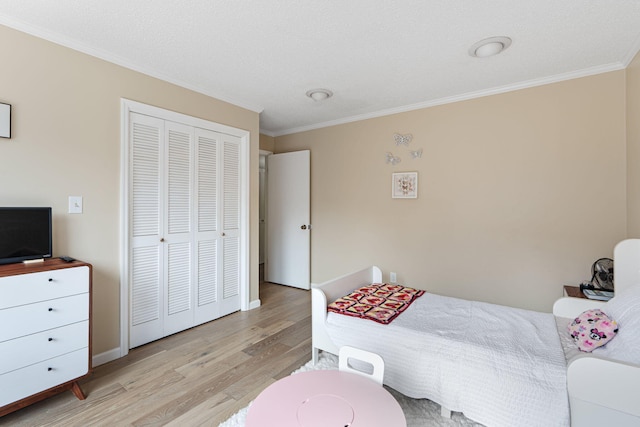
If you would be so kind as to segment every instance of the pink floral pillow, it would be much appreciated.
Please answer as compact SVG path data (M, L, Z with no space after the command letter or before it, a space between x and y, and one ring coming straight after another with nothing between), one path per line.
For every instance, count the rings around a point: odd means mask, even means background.
M568 327L569 332L580 350L586 352L590 352L599 347L603 346L613 338L618 331L618 326L616 322L608 317L606 314L599 309L592 309L584 312L573 321Z

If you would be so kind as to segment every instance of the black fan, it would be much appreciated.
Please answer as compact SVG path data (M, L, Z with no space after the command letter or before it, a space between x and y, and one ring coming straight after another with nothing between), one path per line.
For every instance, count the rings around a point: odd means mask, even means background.
M613 260L608 258L602 258L595 261L592 266L592 275L591 284L597 289L612 291L614 290L614 273Z

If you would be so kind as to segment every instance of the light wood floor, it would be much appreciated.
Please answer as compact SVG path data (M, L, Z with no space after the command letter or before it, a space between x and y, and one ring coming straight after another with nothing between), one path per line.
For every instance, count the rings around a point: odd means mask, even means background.
M132 350L125 357L95 368L92 376L80 385L88 396L84 401L77 400L69 391L0 418L0 425L23 426L162 426L215 426L248 404L268 385L290 373L311 359L310 292L263 282L260 286L261 307L247 312L239 312Z

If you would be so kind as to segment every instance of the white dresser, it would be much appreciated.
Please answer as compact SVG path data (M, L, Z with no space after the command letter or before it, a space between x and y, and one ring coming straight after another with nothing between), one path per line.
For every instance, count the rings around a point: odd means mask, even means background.
M71 390L80 399L86 398L76 381L89 374L91 370L91 286L92 268L90 264L78 261L67 263L56 258L35 264L18 264L0 265L0 416L16 410L65 390Z

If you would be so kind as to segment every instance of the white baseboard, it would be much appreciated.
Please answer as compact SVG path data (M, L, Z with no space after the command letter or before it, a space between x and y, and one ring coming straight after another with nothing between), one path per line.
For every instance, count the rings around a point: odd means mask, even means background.
M121 357L121 352L120 347L115 348L99 354L92 357L92 366L95 367L109 362L117 359Z
M250 302L249 309L250 310L260 307L261 303L260 299L258 299Z

